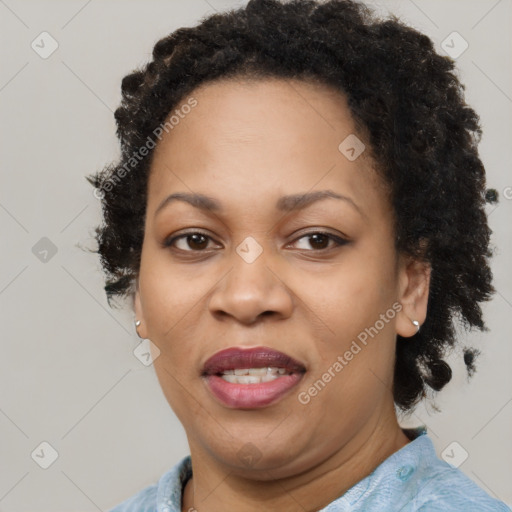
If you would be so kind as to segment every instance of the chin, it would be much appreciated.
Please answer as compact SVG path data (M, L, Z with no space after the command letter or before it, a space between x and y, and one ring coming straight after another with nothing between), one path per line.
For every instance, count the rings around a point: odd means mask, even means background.
M209 446L209 451L218 462L225 466L236 475L258 480L266 481L288 476L294 473L294 468L302 450L293 440L293 435L284 440L285 444L280 440L270 441L258 436L251 437L246 431L245 435L231 437L227 436L223 445Z

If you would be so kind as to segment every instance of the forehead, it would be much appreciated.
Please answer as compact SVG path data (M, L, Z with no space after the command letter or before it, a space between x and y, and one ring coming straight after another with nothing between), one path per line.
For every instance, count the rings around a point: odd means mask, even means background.
M197 105L187 116L182 116L178 126L174 126L172 130L174 137L165 137L160 147L165 147L167 143L178 145L181 137L187 136L186 130L194 130L194 141L189 142L200 144L202 149L207 148L213 152L219 143L230 144L267 142L271 140L277 142L284 141L288 143L304 141L318 143L322 138L325 142L323 146L330 144L337 148L340 139L356 132L355 125L347 105L346 97L338 91L326 85L303 81L274 78L270 79L240 79L222 80L202 85L190 94L197 101ZM181 106L188 100L181 100Z
M261 79L257 80L225 80L204 84L181 101L182 106L192 98L197 102L163 137L156 147L151 170L148 209L156 208L156 201L174 190L204 193L235 198L244 196L248 199L258 196L260 200L267 197L275 204L276 192L295 193L316 189L335 188L341 193L351 194L363 201L376 201L382 193L380 181L373 170L373 162L365 150L355 161L346 157L344 141L360 140L344 95L329 86L296 80ZM180 109L178 104L171 114Z

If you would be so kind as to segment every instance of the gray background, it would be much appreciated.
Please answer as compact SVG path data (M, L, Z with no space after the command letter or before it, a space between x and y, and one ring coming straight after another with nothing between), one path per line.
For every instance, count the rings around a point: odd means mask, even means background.
M0 0L1 67L0 74L1 161L0 218L2 241L0 276L0 304L2 335L0 365L0 511L103 511L155 481L188 452L185 435L163 396L151 366L145 367L132 353L138 343L129 309L110 310L102 289L102 277L96 256L81 249L94 246L91 229L99 222L99 205L84 177L118 156L113 113L120 100L120 81L132 68L149 60L154 42L176 28L195 24L203 16L241 3L217 0L46 1ZM512 241L510 223L512 210L511 143L512 95L511 52L512 0L432 1L388 0L368 3L384 13L387 9L430 36L438 47L455 30L470 44L457 61L469 104L480 113L484 134L480 148L490 185L500 190L501 203L489 209L496 255L492 264L498 294L484 309L490 332L461 337L483 350L476 375L468 384L459 352L450 357L456 375L438 398L401 421L404 426L427 425L439 455L455 440L457 458L465 449L470 455L459 468L490 493L512 505L510 481L512 453L512 382L509 320L512 314ZM60 47L45 60L30 47L43 30L49 32ZM30 455L45 440L60 454L48 469L42 469ZM41 461L50 453L39 451Z

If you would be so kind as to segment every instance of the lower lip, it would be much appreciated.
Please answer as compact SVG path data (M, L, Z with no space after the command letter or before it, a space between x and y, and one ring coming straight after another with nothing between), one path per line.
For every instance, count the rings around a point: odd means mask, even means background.
M221 377L217 375L211 375L206 377L206 382L213 395L225 405L234 408L259 408L267 406L276 402L282 397L291 389L296 386L304 374L298 373L294 373L290 375L285 375L268 382L256 384L239 384L227 382Z

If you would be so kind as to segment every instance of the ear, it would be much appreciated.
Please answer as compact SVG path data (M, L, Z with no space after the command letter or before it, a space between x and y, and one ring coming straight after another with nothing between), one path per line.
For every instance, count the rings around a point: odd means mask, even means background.
M138 277L136 280L136 288L133 303L133 307L135 315L135 320L141 322L139 326L135 328L137 332L140 337L145 339L148 337L147 332L147 326L144 317L143 310L142 301L140 293L139 282Z
M413 258L401 255L399 261L399 295L398 299L402 306L402 310L397 314L396 329L398 334L403 337L411 337L418 332L418 328L413 324L413 320L419 321L419 327L424 323L426 318L431 274L431 268L430 264Z

